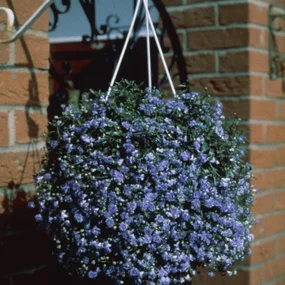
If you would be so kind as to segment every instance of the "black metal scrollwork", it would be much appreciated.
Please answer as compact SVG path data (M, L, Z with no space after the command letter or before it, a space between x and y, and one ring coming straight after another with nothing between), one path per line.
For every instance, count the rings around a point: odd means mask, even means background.
M283 26L284 28L285 20L285 11L284 7L275 6L271 4L269 8L268 14L269 22L268 20L269 36L269 62L270 68L269 75L272 80L280 79L285 77L285 55L282 51L278 50L278 47L276 41L276 33L282 31L282 25L278 26L276 25L279 19L279 23L283 21ZM281 10L282 12L279 11Z
M69 0L61 0L61 5L65 7L63 10L58 9L57 5L54 2L50 7L53 17L53 21L49 23L49 30L50 32L55 30L56 29L59 18L59 15L67 13L70 9L71 5L71 1Z
M97 36L106 34L107 30L107 25L103 25L100 27L101 31L98 30L96 24L96 0L79 0L79 1L86 16L89 22L91 30L91 34L89 35L83 35L83 42L91 42L97 39Z

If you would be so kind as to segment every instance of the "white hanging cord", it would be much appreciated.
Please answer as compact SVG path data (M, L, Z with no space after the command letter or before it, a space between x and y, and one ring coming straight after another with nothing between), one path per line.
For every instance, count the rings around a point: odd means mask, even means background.
M164 66L165 71L168 78L171 89L174 96L175 97L177 96L176 93L173 82L172 81L169 70L168 69L167 63L166 63L162 49L158 38L152 21L148 8L147 0L143 0L145 8L146 17L148 18L149 22L150 25L158 48L162 62Z
M148 83L149 89L151 92L152 88L152 75L151 58L150 40L149 19L149 17L148 19L147 14L145 14L146 16L146 33L147 51L147 58L148 76ZM148 6L148 0L146 0L147 4L147 8Z
M110 96L111 90L115 82L120 67L124 56L130 39L134 26L139 10L141 4L141 0L138 0L137 3L133 17L125 42L118 62L114 73L108 90L107 93L107 95L105 99L107 102L108 97Z
M134 27L135 21L137 17L139 10L140 5L142 0L138 0L130 27L124 45L118 62L114 73L105 99L107 102L107 100L110 95L112 88L114 84L120 67L128 44ZM165 71L168 78L171 89L174 96L175 97L177 96L176 93L167 64L165 60L161 46L152 21L148 8L147 0L143 0L143 1L145 8L146 17L152 30L154 38L155 38L156 44L159 51L162 62L164 66Z

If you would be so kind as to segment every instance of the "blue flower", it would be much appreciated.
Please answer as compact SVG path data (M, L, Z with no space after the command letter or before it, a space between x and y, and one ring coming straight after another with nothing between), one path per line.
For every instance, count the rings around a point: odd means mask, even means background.
M140 273L138 269L137 268L133 268L129 271L130 275L130 276L134 277L139 276Z
M113 177L115 181L120 182L124 182L124 175L119 171L115 170L111 170L110 173L112 177Z
M86 135L82 135L81 137L82 141L86 143L90 143L94 141L94 139Z
M77 213L74 215L75 220L79 223L82 223L83 221L83 216L81 214Z
M214 277L215 276L214 272L209 272L208 275L210 277Z
M53 150L54 149L57 147L58 143L56 140L51 140L50 142L50 146Z
M126 223L122 222L119 227L121 231L126 231L128 227L128 225Z
M197 141L196 140L193 144L194 148L198 151L199 151L201 146L199 142Z
M52 177L50 173L46 173L43 178L45 179L43 180L50 181Z
M109 228L112 228L115 224L113 218L110 217L106 219L106 223Z
M122 122L122 126L126 129L129 130L131 128L131 124L127 122Z
M35 219L38 223L39 222L43 221L43 218L41 214L37 214L35 217Z
M88 273L88 277L91 279L95 279L98 275L99 274L95 271L89 271Z
M28 207L31 208L35 208L35 202L31 201L28 203Z
M122 146L124 146L126 153L133 153L135 149L134 145L130 143L126 143Z
M188 151L184 151L181 153L181 157L183 161L188 161L190 159L190 155Z

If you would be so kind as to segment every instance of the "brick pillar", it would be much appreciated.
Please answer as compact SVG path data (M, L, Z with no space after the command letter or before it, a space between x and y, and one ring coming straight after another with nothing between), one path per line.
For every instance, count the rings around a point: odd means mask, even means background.
M0 285L47 284L46 271L45 266L47 253L46 240L45 236L36 229L32 211L28 209L27 204L33 197L35 192L32 175L38 170L43 152L44 143L42 137L47 125L46 114L46 108L48 104L49 89L48 80L48 68L49 46L47 30L49 21L47 12L36 21L30 30L26 32L24 37L13 43L0 45ZM13 32L29 18L43 2L42 0L0 0L0 6L12 9L16 17L16 27ZM0 39L10 36L4 30L4 15L0 14Z
M260 223L252 229L256 238L252 246L253 254L244 261L237 276L208 278L204 271L193 281L193 285L277 285L285 284L285 93L282 87L282 80L271 81L268 76L269 70L268 45L268 12L269 2L280 5L285 6L285 0L266 1L246 0L237 1L217 0L208 1L204 0L164 0L181 37L181 43L184 47L184 54L186 59L191 90L203 91L206 86L213 97L223 101L225 114L232 116L234 112L241 118L244 126L248 133L248 142L249 158L254 168L253 172L256 178L251 182L261 191L256 198L253 211ZM285 29L276 35L277 48L285 54Z

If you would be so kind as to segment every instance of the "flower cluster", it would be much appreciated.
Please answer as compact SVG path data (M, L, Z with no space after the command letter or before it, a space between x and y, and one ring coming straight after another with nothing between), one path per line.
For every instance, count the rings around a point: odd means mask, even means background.
M56 253L60 262L77 276L94 279L101 275L108 276L121 284L128 278L139 284L182 284L190 280L199 265L207 266L210 271L227 271L231 274L230 269L234 262L242 260L253 237L250 233L252 218L250 210L254 192L250 184L250 165L243 160L245 139L239 132L235 121L225 120L220 103L213 105L209 103L208 96L195 93L186 93L165 101L157 91L144 92L133 83L118 83L107 102L102 94L91 93L84 97L79 108L65 107L63 115L54 122L54 129L49 135L47 160L36 177L40 213L36 217L47 229L56 244Z

